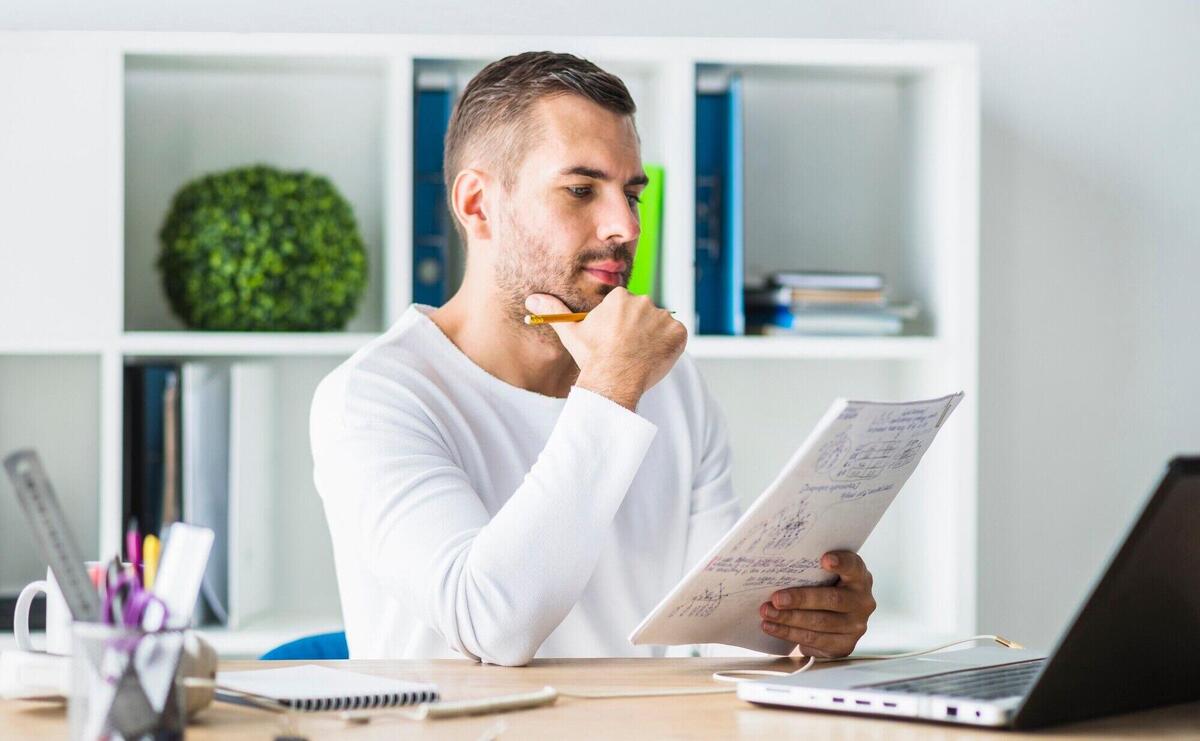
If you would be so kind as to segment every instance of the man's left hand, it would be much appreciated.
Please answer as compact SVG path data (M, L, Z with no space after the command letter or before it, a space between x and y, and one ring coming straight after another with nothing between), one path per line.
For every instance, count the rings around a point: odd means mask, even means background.
M838 575L840 579L832 586L787 588L775 592L769 601L760 606L761 628L766 634L797 644L804 655L825 658L843 657L850 654L866 630L868 619L877 606L871 591L874 580L860 557L852 552L838 551L824 554L821 561L821 567Z

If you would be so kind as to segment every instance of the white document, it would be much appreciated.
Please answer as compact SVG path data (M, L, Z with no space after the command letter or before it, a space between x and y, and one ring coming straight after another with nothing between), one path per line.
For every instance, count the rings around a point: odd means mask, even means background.
M168 626L174 628L186 628L190 626L213 544L214 534L211 529L176 522L168 527L152 591L164 602L168 616Z
M231 369L229 484L228 488L229 538L228 627L232 629L242 627L271 608L276 576L273 564L274 532L281 525L275 514L277 453L275 419L277 378L269 362L236 362Z
M822 554L837 550L858 551L963 396L962 392L937 399L904 403L888 403L836 400L775 480L730 530L630 634L631 643L667 645L721 643L774 654L788 654L794 645L762 633L758 608L779 588L826 585L837 578L819 567Z
M229 539L230 374L228 362L186 362L182 369L182 519L186 523L210 529L214 532L214 542L201 587L204 601L219 623L228 623ZM196 624L204 617L204 607L198 606Z

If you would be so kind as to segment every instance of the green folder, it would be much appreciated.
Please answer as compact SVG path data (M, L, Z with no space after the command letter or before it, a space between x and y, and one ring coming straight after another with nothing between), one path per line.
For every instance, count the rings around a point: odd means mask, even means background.
M638 208L641 231L638 241L628 288L631 293L639 295L649 295L657 304L659 300L659 290L657 282L660 250L663 207L663 192L664 170L662 166L646 164L644 169L648 177L648 183L642 192Z

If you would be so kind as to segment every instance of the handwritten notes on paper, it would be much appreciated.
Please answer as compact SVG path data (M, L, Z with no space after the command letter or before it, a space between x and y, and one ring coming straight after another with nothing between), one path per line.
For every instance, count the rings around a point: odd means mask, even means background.
M630 635L633 644L660 644L725 643L770 653L788 653L793 646L761 632L758 608L778 588L829 584L835 577L819 567L820 556L831 550L858 550L916 466L963 395L959 393L936 399L899 404L837 400L778 476L721 541L691 570Z

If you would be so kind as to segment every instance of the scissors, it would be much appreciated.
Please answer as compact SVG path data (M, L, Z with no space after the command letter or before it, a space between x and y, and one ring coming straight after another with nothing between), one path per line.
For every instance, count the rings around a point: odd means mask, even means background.
M160 597L142 587L140 579L133 573L125 573L121 567L119 561L115 560L109 564L106 574L105 597L103 603L103 614L107 623L152 632L160 631L165 625L168 614L166 605Z

